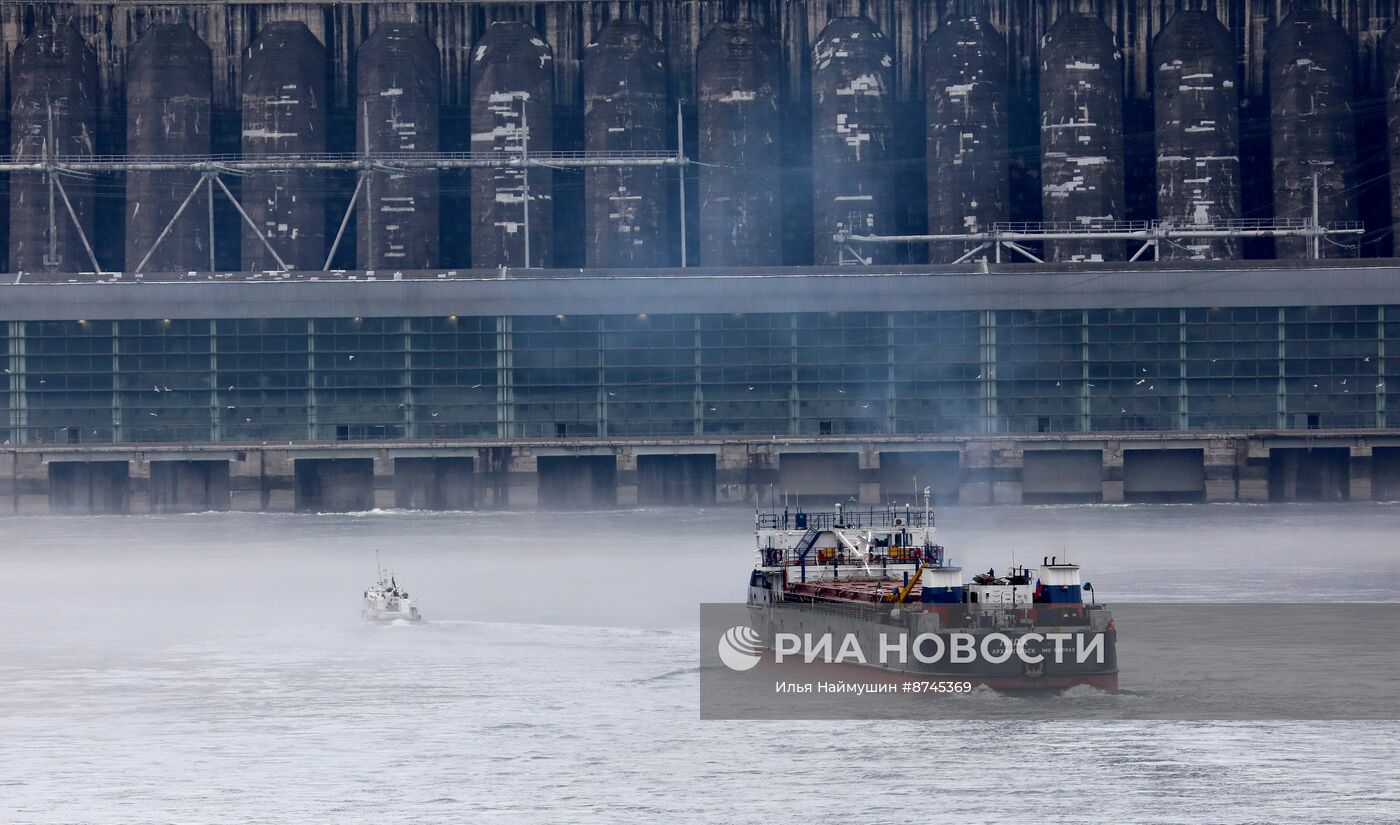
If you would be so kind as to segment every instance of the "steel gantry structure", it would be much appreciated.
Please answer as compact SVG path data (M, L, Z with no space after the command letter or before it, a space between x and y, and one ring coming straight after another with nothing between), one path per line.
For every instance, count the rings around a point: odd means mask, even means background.
M198 178L132 273L138 275L203 188L207 197L210 226L209 266L214 271L213 213L218 193L230 202L243 221L284 272L289 268L220 176L287 171L349 171L357 173L357 181L321 271L328 271L362 195L371 185L370 174L491 168L522 168L526 195L523 200L525 241L529 245L529 170L533 168L566 169L597 167L677 167L681 201L685 198L685 167L693 162L685 156L683 110L678 106L677 125L681 141L675 151L564 151L532 152L528 146L528 125L518 152L394 152L310 153L249 156L238 154L183 155L53 155L46 140L44 155L33 160L0 155L0 172L43 175L49 191L48 205L50 258L55 251L60 206L74 227L95 273L102 273L91 242L61 180L65 177L85 177L97 173L118 173L144 171L174 171L198 173ZM680 209L681 267L686 266L684 208Z

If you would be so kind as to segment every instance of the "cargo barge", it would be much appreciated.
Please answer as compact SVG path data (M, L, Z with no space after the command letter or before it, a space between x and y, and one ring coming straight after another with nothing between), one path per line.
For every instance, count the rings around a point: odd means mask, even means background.
M965 681L1001 690L1059 690L1084 685L1105 689L1117 689L1116 627L1108 606L1096 603L1091 584L1082 580L1079 565L1047 556L1037 568L1013 565L1002 574L991 568L967 580L935 538L934 516L926 496L923 508L835 509L829 512L781 511L756 513L756 564L750 576L747 601L751 623L770 651L805 664L847 664L880 669L900 678Z

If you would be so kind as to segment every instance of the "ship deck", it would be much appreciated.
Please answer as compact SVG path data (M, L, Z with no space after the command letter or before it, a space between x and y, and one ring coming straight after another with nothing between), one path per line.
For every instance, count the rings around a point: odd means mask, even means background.
M857 602L876 603L884 600L885 596L903 585L901 581L890 579L878 580L824 581L815 581L803 583L788 583L785 593L813 598ZM910 593L908 601L919 602L922 589L922 584L915 584Z

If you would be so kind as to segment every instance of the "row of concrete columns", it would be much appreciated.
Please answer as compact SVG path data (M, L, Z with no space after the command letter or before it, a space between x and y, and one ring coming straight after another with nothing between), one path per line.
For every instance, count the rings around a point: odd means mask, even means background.
M926 486L939 504L979 505L1066 502L1194 502L1400 499L1400 447L1298 438L1272 444L1258 439L1226 438L1202 442L982 440L925 445L736 444L672 446L673 452L638 451L637 446L499 446L495 447L395 449L257 448L225 452L117 452L14 449L0 453L0 512L180 512L233 509L255 511L360 511L381 508L456 510L479 508L581 508L646 505L749 504L827 509L836 503L867 505L916 502Z

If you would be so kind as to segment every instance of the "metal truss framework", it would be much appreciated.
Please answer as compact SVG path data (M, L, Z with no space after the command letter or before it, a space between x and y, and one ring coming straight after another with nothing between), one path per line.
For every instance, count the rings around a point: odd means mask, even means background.
M858 235L840 231L833 236L840 244L842 265L864 265L870 263L870 257L861 255L860 246L866 244L960 242L976 244L951 263L965 263L991 247L997 263L1002 263L1004 248L1034 263L1045 263L1022 243L1064 240L1105 240L1138 241L1143 243L1129 260L1139 262L1150 248L1156 261L1160 258L1161 244L1176 239L1262 238L1267 237L1303 237L1311 239L1310 258L1321 258L1321 243L1326 238L1363 235L1364 225L1356 221L1322 224L1313 218L1263 220L1241 219L1205 224L1180 224L1165 220L1143 221L1104 221L1088 223L1020 222L997 222L987 232L911 235Z
M33 159L0 156L0 172L42 175L49 190L49 259L56 259L58 200L73 224L95 273L102 273L90 241L61 181L65 177L86 178L96 173L120 173L138 171L176 171L200 173L197 181L132 273L139 275L202 187L207 191L210 228L209 267L214 271L213 207L216 187L231 202L241 218L284 272L289 268L220 176L293 171L357 171L357 182L321 271L328 271L363 192L368 203L372 173L428 172L461 169L521 169L526 196L523 200L526 264L529 268L529 170L533 168L564 169L607 167L675 167L678 171L681 203L685 201L685 167L691 164L682 143L675 152L647 151L530 152L528 145L528 125L522 109L522 139L520 152L411 152L305 153L255 156L231 155L51 155L47 139L43 156ZM686 222L683 208L680 213L681 267L686 267ZM683 108L677 107L678 135L684 136Z

